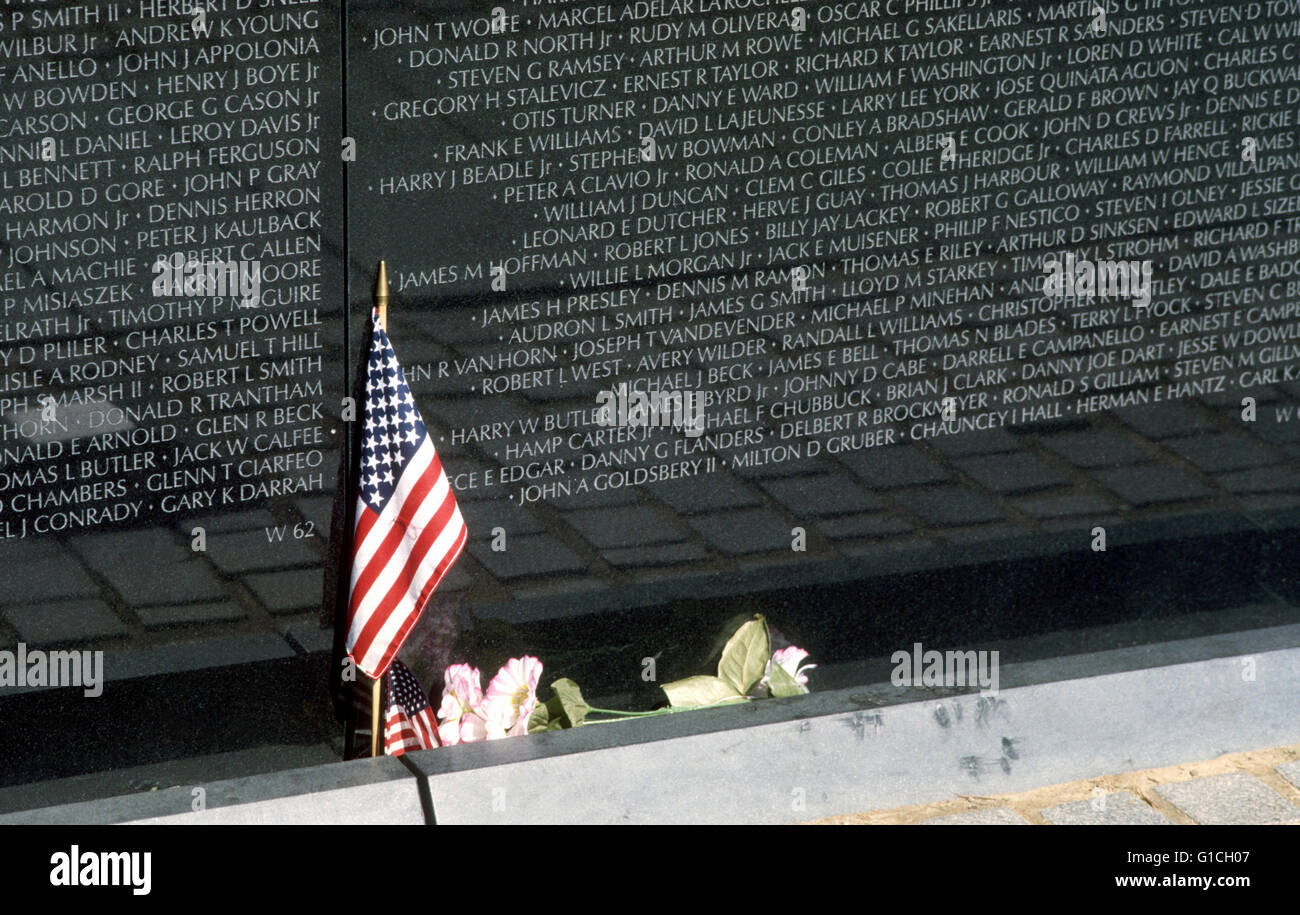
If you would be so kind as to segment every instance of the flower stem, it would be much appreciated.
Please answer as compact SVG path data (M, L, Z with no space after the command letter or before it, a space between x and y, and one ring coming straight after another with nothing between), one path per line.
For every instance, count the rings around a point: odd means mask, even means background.
M622 717L642 717L660 714L664 711L663 709L638 712L632 711L611 710L593 707L589 707L589 712L612 715Z
M589 712L614 715L618 717L598 720L586 720L583 724L610 723L631 718L642 718L728 706L748 701L745 697L736 697L736 698L706 705L682 707L671 707L641 712L630 712L589 707Z

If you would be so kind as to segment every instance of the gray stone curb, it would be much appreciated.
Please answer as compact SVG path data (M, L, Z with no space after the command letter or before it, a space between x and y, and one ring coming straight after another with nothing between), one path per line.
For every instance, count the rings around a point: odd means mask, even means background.
M27 811L0 816L0 825L23 823L64 825L128 823L205 825L252 824L423 824L426 819L417 784L400 759L387 757L339 763L149 792ZM196 789L202 789L203 809L196 811Z
M26 811L0 817L0 823L356 823L420 823L434 813L437 823L779 823L936 802L958 795L1002 794L1103 775L1206 759L1231 752L1300 743L1300 719L1291 712L1300 684L1300 624L1003 667L999 695L879 685L799 697L407 754L405 758L340 763L207 784L205 811L193 813L191 789L181 788ZM1245 679L1244 655L1253 657L1253 679Z

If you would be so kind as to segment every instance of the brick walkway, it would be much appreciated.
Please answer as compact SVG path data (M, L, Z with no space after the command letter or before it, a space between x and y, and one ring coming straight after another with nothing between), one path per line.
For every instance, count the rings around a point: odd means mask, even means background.
M960 796L939 803L837 816L815 822L827 825L882 825L907 824L954 825L981 824L997 825L1218 824L1252 825L1275 824L1300 825L1300 745L1224 755L1208 761L1110 775L1008 795Z

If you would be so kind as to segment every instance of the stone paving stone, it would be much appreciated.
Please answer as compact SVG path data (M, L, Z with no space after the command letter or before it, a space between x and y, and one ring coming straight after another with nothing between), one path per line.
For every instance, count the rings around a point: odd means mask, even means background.
M321 605L323 594L323 571L319 569L304 570L289 570L243 576L243 581L267 610L273 613L284 613L317 608Z
M1164 444L1202 470L1209 472L1232 471L1275 463L1274 457L1257 443L1243 436L1211 433L1188 438L1166 440Z
M1227 408L1220 411L1233 421L1239 421L1242 408L1241 402L1247 392L1227 386L1224 391L1208 393L1200 396L1201 401L1216 408ZM1258 405L1273 403L1286 398L1269 388L1255 388L1249 391L1249 395L1254 397Z
M506 530L507 535L537 533L545 529L534 514L509 502L492 500L467 503L460 507L468 529L478 535L490 537L492 529L499 526Z
M437 588L439 594L467 589L472 583L474 579L465 568L456 563L446 574Z
M34 601L43 601L63 597L98 597L100 593L98 587L85 571L77 557L64 549L59 544L48 541L7 541L0 548L0 567L5 570L0 600L10 606L18 606Z
M255 510L203 516L180 520L178 530L187 535L197 526L202 526L208 534L245 531L275 526L279 523L265 508Z
M823 472L825 468L818 458L806 458L778 461L747 467L734 467L732 472L747 479L765 479Z
M1163 797L1199 823L1207 825L1246 825L1284 823L1300 819L1300 809L1258 779L1246 773L1235 772L1158 786L1154 789Z
M898 445L872 449L835 456L875 488L892 488L926 484L945 481L951 478L951 474L919 449L908 445Z
M911 531L912 525L898 516L886 513L875 513L846 517L820 520L815 523L817 527L828 539L837 540L884 537Z
M1159 439L1190 435L1202 430L1213 429L1213 423L1207 414L1189 405L1178 402L1124 408L1114 411L1114 415L1147 437Z
M1096 479L1127 502L1137 506L1207 497L1212 492L1209 488L1173 467L1154 465L1116 469L1092 471Z
M546 505L559 510L570 510L634 504L640 501L640 493L635 487L626 486L620 488L600 490L591 489L583 493L574 492L568 495L556 495L544 499Z
M1079 538L1079 543L1091 545L1091 529L1098 526L1111 530L1113 526L1120 525L1132 520L1127 514L1117 514L1103 513L1085 518L1076 517L1048 518L1040 519L1039 523L1046 532L1055 533L1064 533Z
M1276 767L1276 771L1292 784L1300 789L1300 760L1282 764Z
M1260 417L1253 425L1252 434L1266 441L1281 443L1295 442L1300 439L1300 411L1293 418L1279 422L1275 418L1264 413L1260 413Z
M290 524L285 532L283 540L269 541L264 529L211 536L207 537L207 555L218 568L229 574L311 565L319 566L322 560L310 545L308 539L295 539Z
M527 388L520 393L527 400L545 409L549 403L570 400L578 393L587 392L594 403L596 394L602 389L602 382L592 381L572 385L568 382L549 384L551 385Z
M495 552L486 544L474 544L466 548L495 577L508 579L529 576L558 574L567 572L582 573L588 570L588 563L550 534L523 536L507 539L507 550Z
M310 653L328 652L333 650L333 632L328 629L322 629L315 620L307 622L295 623L288 626L285 633L287 639L304 651Z
M930 524L949 526L981 523L1003 519L1004 515L998 506L984 495L969 488L952 486L900 491L894 495L897 500Z
M505 398L476 397L464 398L445 397L427 398L418 405L423 418L431 418L442 427L468 430L498 422L516 421L511 423L511 432L518 433L519 406ZM504 448L505 440L488 438L473 442L474 446L489 454ZM448 449L453 448L451 435L446 433L446 445ZM439 454L443 453L443 445L437 444Z
M132 605L158 605L222 599L227 596L225 589L205 562L186 545L176 540L167 529L154 528L93 535L76 539L69 544Z
M1062 485L1068 482L1056 470L1036 455L1025 452L975 457L954 462L957 468L988 489L1001 493L1017 493L1049 488Z
M881 501L856 484L846 475L815 475L766 480L761 484L767 492L797 517L813 516L822 517L858 513L883 507Z
M1043 446L1076 466L1084 468L1094 468L1139 463L1150 460L1153 456L1137 444L1132 437L1105 430L1090 430L1062 433L1044 437L1039 441Z
M953 456L963 456L980 454L1001 453L1018 450L1021 446L1017 437L999 428L994 429L967 431L950 435L940 435L926 439L927 443L937 451Z
M6 567L19 565L27 562L43 560L58 560L67 556L66 551L58 542L48 539L17 538L0 540L0 560Z
M999 807L965 813L942 816L921 821L918 825L1030 825L1028 821L1011 809L1004 807Z
M647 485L645 491L663 502L679 514L690 514L728 509L752 507L762 504L762 499L753 489L730 476L718 472L709 475L680 478Z
M31 605L6 611L5 617L17 631L21 641L34 646L48 645L59 646L82 641L125 635L129 630L106 604L99 600L77 600Z
M1283 467L1259 468L1216 475L1215 482L1230 492L1237 493L1281 492L1300 492L1300 475Z
M222 622L244 618L247 614L246 610L234 601L221 601L151 607L138 607L132 608L136 616L150 629L184 624Z
M948 543L976 543L993 541L999 543L999 554L1009 557L1019 557L1025 554L1024 539L1033 533L1032 529L1026 526L1009 523L993 523L979 526L944 530L941 536ZM1019 545L1008 542L1014 539L1022 540Z
M608 549L643 546L659 543L679 542L687 538L673 524L654 510L645 506L624 506L566 512L563 517L565 521L581 534L588 542L601 549Z
M1116 508L1112 502L1100 496L1082 492L1069 492L1063 494L1049 495L1020 499L1015 502L1017 508L1034 518L1047 519L1071 516L1108 514Z
M301 498L294 501L295 506L304 518L314 523L316 533L328 537L331 525L333 506L333 498L329 496L320 496L322 497Z
M687 518L688 523L717 548L728 554L735 555L776 550L790 550L792 540L791 523L767 508Z
M640 567L673 565L707 559L710 553L702 547L692 543L671 543L652 546L605 550L601 555L614 567Z
M846 541L837 545L846 556L875 557L888 554L913 553L920 551L933 551L936 542L918 536L902 537L873 541Z
M1128 791L1119 791L1104 795L1104 808L1097 810L1092 799L1063 804L1041 810L1041 815L1050 822L1057 825L1173 825L1172 822Z
M1285 494L1281 495L1254 496L1246 495L1238 496L1242 504L1248 511L1271 511L1290 508L1300 505L1300 494Z
M215 636L211 634L142 648L106 649L105 668L114 680L253 663L278 658L293 657L295 653L280 635L268 631Z
M551 599L559 595L579 601L587 602L592 600L588 595L592 593L605 591L609 586L604 579L593 576L563 579L534 579L526 584L512 588L511 592L515 599L522 601Z

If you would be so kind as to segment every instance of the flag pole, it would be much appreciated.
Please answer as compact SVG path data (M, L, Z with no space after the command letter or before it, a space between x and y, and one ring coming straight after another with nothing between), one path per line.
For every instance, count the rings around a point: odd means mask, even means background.
M387 331L389 288L385 261L381 259L379 263L374 297L378 315L379 324ZM379 736L380 735L382 676L373 679L372 691L371 756L376 758L381 752Z
M389 291L385 260L379 261L375 293L375 303L377 307L379 318L379 322L387 332L387 322Z
M371 754L373 758L381 755L381 750L379 738L380 732L381 704L381 688L383 679L382 675L373 680L372 689L372 703Z

